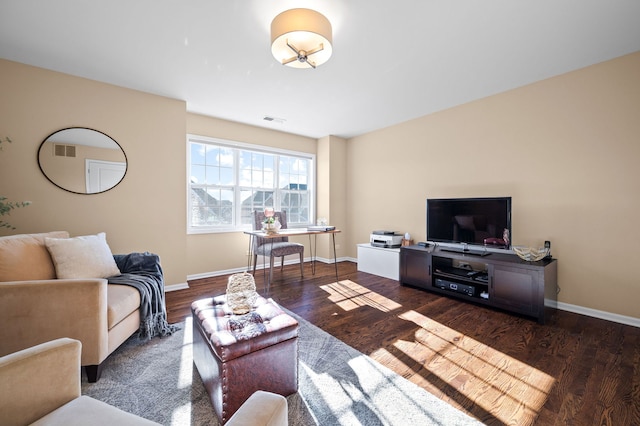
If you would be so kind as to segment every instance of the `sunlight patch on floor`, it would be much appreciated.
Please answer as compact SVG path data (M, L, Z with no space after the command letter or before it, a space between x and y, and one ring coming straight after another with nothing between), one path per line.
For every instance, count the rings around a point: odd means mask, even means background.
M171 424L173 426L180 426L192 424L191 419L192 415L191 414L192 409L191 408L191 403L186 403L181 406L174 409L172 413Z
M192 317L186 317L184 324L184 331L181 358L177 385L177 389L189 388L192 387L193 367L192 322ZM171 425L179 426L191 423L192 411L191 403L190 402L175 408L172 413Z
M184 324L184 333L180 366L179 380L177 385L178 389L186 388L192 386L193 363L192 342L192 317L186 317Z
M396 377L399 378L396 374L380 365L369 357L362 355L349 360L348 364L354 372L358 378L358 383L354 386L344 388L353 395L360 395L361 389L366 393L363 396L370 410L376 413L378 418L382 420L380 424L394 424L394 421L397 417L398 411L402 412L404 407L408 413L410 408L416 406L411 394L403 392L403 389L398 388L395 383ZM387 401L393 401L393 407L388 406Z
M556 380L545 373L414 311L407 311L397 317L414 323L420 327L416 332L414 341L398 340L393 345L408 358L418 362L422 367L418 373L428 382L429 375L433 375L448 384L503 423L524 425L533 424ZM370 355L375 359L394 357L396 366L400 362L409 370L410 366L395 357L386 350L380 350Z
M351 409L357 399L361 399L362 395L358 396L349 394L343 384L325 372L317 373L311 367L300 361L299 368L303 368L308 376L311 380L316 390L320 395L322 399L335 418L339 420L339 424L351 424L355 425L360 424Z
M318 395L311 394L305 396L316 398L316 404L319 398L323 401L324 409L328 410L335 419L330 419L324 413L321 424L358 425L363 424L357 413L367 413L370 419L376 419L375 424L398 424L393 421L405 414L413 413L414 416L422 416L423 412L409 392L397 386L396 380L403 380L390 370L384 368L365 355L361 355L351 358L347 363L355 375L353 378L323 371L317 372L301 361L299 367L305 370L305 376L310 379Z
M321 286L319 287L329 294L329 300L336 304L344 310L349 311L364 306L369 306L384 312L389 312L402 307L400 304L377 293L350 280L345 280Z

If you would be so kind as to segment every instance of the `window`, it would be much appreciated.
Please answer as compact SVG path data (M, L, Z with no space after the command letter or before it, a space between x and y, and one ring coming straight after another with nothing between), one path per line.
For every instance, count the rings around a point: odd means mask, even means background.
M288 227L304 226L309 225L314 214L314 193L315 187L313 181L315 162L315 155L190 135L187 142L188 149L188 232L193 233L230 231L252 229L253 211L268 207L287 212Z

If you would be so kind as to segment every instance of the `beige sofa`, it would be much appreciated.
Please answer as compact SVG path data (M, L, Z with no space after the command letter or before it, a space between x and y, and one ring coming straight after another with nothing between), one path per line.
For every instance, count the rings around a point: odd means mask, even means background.
M56 279L56 268L44 243L46 238L68 238L69 234L63 231L40 234L28 234L0 237L0 319L3 325L0 329L0 357L41 343L64 337L76 339L82 342L81 365L85 367L89 381L94 382L99 379L103 360L134 333L140 328L140 292L131 286L108 284L104 278L86 279Z
M158 425L157 423L144 419L87 396L81 396L80 371L80 363L81 343L76 340L64 338L48 342L7 355L0 358L0 424L9 426L35 424L33 425L110 425Z

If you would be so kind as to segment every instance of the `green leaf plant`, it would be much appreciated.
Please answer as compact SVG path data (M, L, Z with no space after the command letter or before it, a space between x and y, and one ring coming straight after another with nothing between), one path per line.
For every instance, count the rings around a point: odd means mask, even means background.
M24 201L18 202L8 201L6 197L0 195L0 217L10 214L11 210L22 207L26 207L32 203L29 201ZM0 220L0 228L17 229L4 220ZM0 152L2 149L2 143L12 143L11 139L9 137L0 138Z

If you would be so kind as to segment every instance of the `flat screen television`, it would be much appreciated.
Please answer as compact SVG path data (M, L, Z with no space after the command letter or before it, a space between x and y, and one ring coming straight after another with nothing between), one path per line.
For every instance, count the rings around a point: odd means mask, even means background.
M468 245L494 248L499 249L509 249L511 239L511 197L493 197L489 198L461 198L439 199L426 199L427 240L436 243L447 243L460 245L466 250Z

